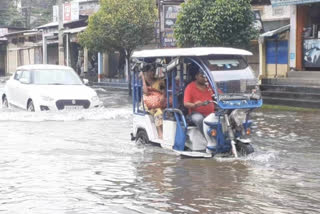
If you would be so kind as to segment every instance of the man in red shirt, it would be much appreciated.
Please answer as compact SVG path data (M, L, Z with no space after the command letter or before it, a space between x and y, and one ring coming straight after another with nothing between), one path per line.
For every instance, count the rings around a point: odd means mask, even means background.
M197 70L195 74L195 81L192 82L186 87L184 95L184 105L189 111L189 115L192 121L198 128L204 136L203 127L203 119L211 113L214 113L214 105L212 102L208 102L208 101L212 101L212 97L214 94L212 88L207 86L206 81L205 75L199 70Z

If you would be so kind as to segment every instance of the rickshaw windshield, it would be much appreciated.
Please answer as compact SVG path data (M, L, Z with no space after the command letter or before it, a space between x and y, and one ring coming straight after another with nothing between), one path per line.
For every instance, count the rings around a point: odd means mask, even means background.
M218 88L218 93L222 94L225 96L237 96L242 95L251 94L253 90L255 90L258 83L253 71L243 58L241 56L223 55L217 55L219 56L213 55L215 56L210 56L204 57L204 60L211 72L210 72Z

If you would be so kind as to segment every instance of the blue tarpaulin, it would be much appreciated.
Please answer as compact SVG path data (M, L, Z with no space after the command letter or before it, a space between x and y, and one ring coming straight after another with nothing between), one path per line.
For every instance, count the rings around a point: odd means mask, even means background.
M282 40L278 41L267 41L266 44L266 63L269 64L288 64L288 41L286 40Z

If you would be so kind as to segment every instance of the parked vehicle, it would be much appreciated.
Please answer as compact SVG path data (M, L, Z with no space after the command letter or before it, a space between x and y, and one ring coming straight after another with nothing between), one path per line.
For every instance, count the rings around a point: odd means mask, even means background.
M83 84L83 83L79 77L73 69L69 67L56 65L27 65L25 66L18 67L16 71L6 83L4 90L4 92L1 97L3 107L5 108L10 106L10 105L30 111L61 110L86 109L101 106L101 102L98 97L96 92L92 89Z
M172 149L181 155L191 157L211 157L219 154L226 155L232 155L236 157L239 155L247 155L255 151L250 143L251 125L250 114L253 110L262 106L262 101L257 79L253 71L245 60L245 56L252 55L250 52L244 50L231 48L213 48L190 48L146 50L134 52L133 57L133 123L132 140L143 143L156 143L168 149ZM204 135L193 125L187 120L187 113L183 105L184 89L191 80L193 68L201 69L207 79L207 83L211 86L214 91L214 96L210 102L214 102L216 111L207 116L204 120ZM153 119L146 109L143 99L141 76L141 72L148 65L152 64L156 66L157 73L163 73L166 84L166 105L163 116L163 139L159 138Z

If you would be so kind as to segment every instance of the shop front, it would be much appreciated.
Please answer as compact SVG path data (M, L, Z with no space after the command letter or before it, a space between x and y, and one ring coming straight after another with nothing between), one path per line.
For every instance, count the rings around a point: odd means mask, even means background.
M304 71L320 71L320 5L320 0L271 0L272 5L273 7L290 5L293 9L291 13L291 29L293 34L291 34L290 39L293 43L290 47L290 60L295 60L294 66L290 66L297 70Z
M316 70L320 71L320 11L320 3L314 3L312 4L302 5L298 5L297 10L297 20L300 20L299 25L297 27L299 33L296 37L300 39L301 48L301 52L300 65L303 70Z

